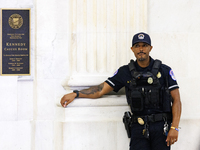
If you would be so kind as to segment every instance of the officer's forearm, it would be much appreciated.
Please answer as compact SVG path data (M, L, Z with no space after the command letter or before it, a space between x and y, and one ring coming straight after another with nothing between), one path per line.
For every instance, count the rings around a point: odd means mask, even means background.
M172 122L172 126L178 128L180 120L181 112L181 102L180 101L178 102L174 102L172 106L172 114L173 118Z
M79 91L79 97L82 98L98 98L102 96L101 92L104 86L103 82L102 84L101 84L97 86L90 87L90 88Z
M171 90L172 99L173 97L172 112L173 119L172 122L172 126L178 128L180 120L181 114L181 103L180 98L179 91L180 90L176 89L172 91Z

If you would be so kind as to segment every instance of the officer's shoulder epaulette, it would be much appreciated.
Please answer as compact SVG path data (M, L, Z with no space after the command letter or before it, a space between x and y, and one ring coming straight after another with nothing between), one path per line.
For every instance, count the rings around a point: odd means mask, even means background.
M129 68L128 65L124 65L118 68L120 69L117 70L127 70Z
M163 71L167 71L171 70L171 66L170 68L169 66L165 64L161 64L161 68Z

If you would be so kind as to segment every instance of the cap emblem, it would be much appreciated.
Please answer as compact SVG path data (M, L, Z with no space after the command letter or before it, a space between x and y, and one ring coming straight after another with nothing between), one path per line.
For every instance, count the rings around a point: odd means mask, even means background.
M144 39L144 34L139 34L138 37L138 39Z

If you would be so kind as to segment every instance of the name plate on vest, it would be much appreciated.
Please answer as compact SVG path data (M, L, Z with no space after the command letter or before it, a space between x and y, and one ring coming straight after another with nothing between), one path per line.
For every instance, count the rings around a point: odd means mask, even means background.
M30 23L30 9L1 9L1 14L2 22L1 20L2 26L2 34L1 41L2 39L1 52L2 59L1 62L1 75L30 75Z

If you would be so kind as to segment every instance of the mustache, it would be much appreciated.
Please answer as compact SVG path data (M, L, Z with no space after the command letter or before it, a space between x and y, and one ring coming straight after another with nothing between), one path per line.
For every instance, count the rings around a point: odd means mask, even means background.
M147 54L145 53L141 51L142 52L137 53L140 54Z

